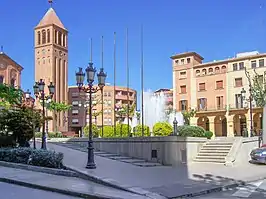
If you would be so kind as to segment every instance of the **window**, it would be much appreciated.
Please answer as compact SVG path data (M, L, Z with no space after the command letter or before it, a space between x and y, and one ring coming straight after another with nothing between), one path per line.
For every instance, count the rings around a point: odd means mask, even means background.
M233 71L234 71L238 70L237 63L234 63L233 66Z
M63 46L66 47L66 37L64 33L63 36Z
M259 67L264 67L264 59L260 59L259 62Z
M0 76L0 84L3 84L4 82L4 76Z
M46 31L44 30L42 30L42 44L45 44L46 42Z
M187 58L187 62L188 64L192 61L191 60L190 58Z
M216 89L223 89L223 81L221 79L220 81L216 81Z
M240 62L239 65L239 70L245 69L244 68L244 62Z
M57 45L57 38L58 32L59 31L55 30L54 35L54 41Z
M180 93L185 94L186 92L186 86L184 85L182 86L180 86Z
M236 107L234 108L243 108L243 98L241 94L235 94L235 103Z
M226 66L222 66L222 72L226 72Z
M182 71L184 72L180 72L180 78L186 78L186 71Z
M10 83L12 87L15 87L15 83L16 81L13 77L11 80L11 83Z
M205 98L201 98L199 99L198 100L198 109L201 110L207 110L207 99Z
M178 66L179 63L179 60L175 60L175 62Z
M187 105L187 100L181 100L179 103L179 110L184 111L186 111L188 106Z
M47 43L50 43L50 30L48 28L47 33Z
M37 44L40 45L41 43L41 35L40 31L38 31L37 36L38 37L37 40Z
M62 33L60 32L58 32L58 45L62 45Z
M252 60L254 61L251 61L251 66L252 68L256 68L256 60Z
M202 72L203 75L206 75L207 71L206 69L203 69Z
M72 104L74 106L78 106L79 104L79 102L77 101L73 101Z
M77 92L73 92L72 95L73 99L74 98L79 96L79 93Z
M181 63L183 66L184 62L184 59L181 59Z
M78 115L79 111L80 110L72 110L72 115Z
M219 67L215 67L215 73L220 73L220 68Z
M209 68L208 71L208 73L213 73L213 68Z
M196 76L199 76L200 74L200 70L196 70Z
M79 122L79 120L77 119L72 119L72 124L78 124Z
M235 78L235 87L242 87L243 86L242 82L242 78Z
M199 91L205 91L206 90L205 87L205 83L199 83Z
M217 98L216 96L216 101L217 109L220 110L223 108L223 96L218 96Z

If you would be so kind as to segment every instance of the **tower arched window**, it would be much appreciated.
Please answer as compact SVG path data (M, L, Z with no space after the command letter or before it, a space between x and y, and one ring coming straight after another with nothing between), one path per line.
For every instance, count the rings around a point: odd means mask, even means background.
M58 31L56 29L54 32L54 43L57 44L57 37Z
M67 35L63 34L63 46L66 47L66 36Z
M58 32L58 45L62 45L62 33L60 32Z
M46 42L46 30L42 30L42 44L45 44Z
M0 78L0 84L3 84L4 82L4 76L1 75Z
M41 43L41 35L40 31L38 31L37 36L37 42L39 46Z
M50 43L50 30L48 28L47 33L47 43Z
M10 83L12 87L15 87L16 80L14 79L16 78L12 78Z

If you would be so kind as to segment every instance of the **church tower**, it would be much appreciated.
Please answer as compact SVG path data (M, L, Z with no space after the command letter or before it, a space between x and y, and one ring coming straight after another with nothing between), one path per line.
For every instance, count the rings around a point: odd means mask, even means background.
M68 76L68 32L58 17L54 9L51 6L34 30L35 34L35 82L39 81L40 79L44 79L45 83L45 94L49 93L47 85L52 81L55 85L55 94L53 100L57 102L63 102L67 103ZM67 125L65 117L65 113L61 113L57 115L57 122L52 112L47 114L54 117L53 121L49 121L49 125L48 126L49 132L55 131L55 121L57 124L58 130L62 132L67 131Z

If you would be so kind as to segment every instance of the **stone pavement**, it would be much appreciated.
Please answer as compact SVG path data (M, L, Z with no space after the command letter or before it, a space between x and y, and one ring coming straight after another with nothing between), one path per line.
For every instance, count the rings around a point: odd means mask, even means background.
M142 188L142 189L157 193L168 198L188 195L212 189L216 189L222 186L235 184L239 181L249 181L256 180L262 177L266 177L266 170L264 166L247 164L238 166L228 167L218 164L193 163L188 165L181 165L175 168L166 166L146 167L137 167L133 165L99 156L95 155L95 161L97 165L97 169L93 170L89 170L85 168L87 159L87 153L60 146L60 145L48 143L48 147L49 149L64 153L64 164L78 171L97 178L122 185L125 187L133 189Z
M99 184L78 178L53 175L44 173L28 171L29 170L24 170L5 167L0 167L0 181L24 186L33 188L46 190L48 191L52 191L64 194L74 196L78 196L81 198L118 198L122 199L126 198L147 199L147 197L142 196L119 190Z
M202 196L195 197L195 198L200 199L226 199L234 199L241 198L265 199L266 197L266 180L258 180L260 181L251 182L246 185L237 187L236 188L226 189L221 192L213 193Z

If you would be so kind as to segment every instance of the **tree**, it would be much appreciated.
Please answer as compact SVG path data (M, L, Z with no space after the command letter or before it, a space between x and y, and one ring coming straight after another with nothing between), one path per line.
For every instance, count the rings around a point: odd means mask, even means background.
M52 101L48 104L50 105L47 105L47 109L54 112L55 116L56 117L54 118L57 122L58 115L60 112L64 112L70 109L71 105L69 105L63 102L56 102ZM55 129L56 127L55 131L57 132L58 131L58 127L56 122Z
M266 73L264 73L264 78L263 75L258 74L254 68L254 73L255 73L254 77L251 79L249 72L246 70L245 69L246 75L247 76L250 86L251 84L252 90L251 88L252 93L252 97L254 101L255 101L257 106L262 107L264 107L266 104ZM253 79L253 83L252 85L252 81Z
M4 84L0 84L0 107L9 108L14 105L21 105L23 93L21 89L18 89L8 85Z
M99 136L99 131L98 127L94 124L92 124L92 133L94 138L100 137ZM85 137L89 137L89 125L85 126L83 129L84 135Z
M167 136L171 134L172 132L173 134L173 128L169 123L165 122L160 122L156 123L153 127L153 132L154 136Z
M190 119L196 115L196 111L194 109L190 109L187 111L182 111L183 117L184 117L184 121L185 125L190 125Z

